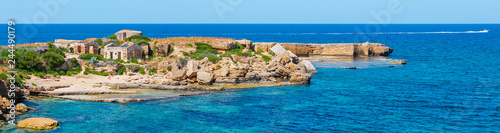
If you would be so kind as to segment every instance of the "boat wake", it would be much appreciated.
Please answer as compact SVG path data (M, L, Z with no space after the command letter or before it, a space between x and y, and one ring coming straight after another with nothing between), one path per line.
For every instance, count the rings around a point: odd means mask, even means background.
M483 33L487 33L490 31L488 30L484 30L480 31L448 31L430 32L384 32L366 33L324 33L327 34L468 34Z
M484 30L480 31L448 31L428 32L381 32L365 33L361 32L357 33L208 33L209 34L214 35L347 35L366 34L470 34L487 33L490 31L488 30ZM190 33L192 34L187 34L192 36L201 35L207 35L207 32L202 34ZM184 34L158 34L161 35L186 35Z

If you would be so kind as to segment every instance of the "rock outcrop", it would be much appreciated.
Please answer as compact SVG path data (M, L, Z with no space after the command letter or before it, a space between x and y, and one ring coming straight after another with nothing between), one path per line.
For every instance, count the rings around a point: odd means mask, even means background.
M207 72L201 71L197 73L197 80L200 85L212 85L214 81L214 74Z
M35 118L29 118L18 122L17 125L18 128L24 128L40 130L44 130L53 129L57 128L58 124L59 123L55 120L49 118L45 118L37 117Z
M293 43L253 43L256 51L257 50L269 51L274 45L279 44L285 49L288 50L294 54L300 56L315 56L313 55L322 56L349 56L353 57L362 56L386 56L392 53L393 49L386 46L382 44L376 43L371 43L367 42L365 43L349 43L327 44L315 44Z
M215 41L209 44L211 45L213 49L220 50L229 50L235 47L236 45L237 44L233 41Z

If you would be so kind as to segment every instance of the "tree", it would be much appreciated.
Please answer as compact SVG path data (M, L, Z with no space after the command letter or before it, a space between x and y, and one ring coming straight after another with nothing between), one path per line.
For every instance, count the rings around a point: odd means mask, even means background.
M32 50L28 50L28 51L23 48L21 49L20 49L15 52L16 66L17 68L24 69L33 69L37 68L37 65L43 63L38 55L38 53Z
M53 43L49 41L50 42L47 42L48 47L49 49L54 48L56 48L55 44L54 46Z
M63 65L65 62L64 56L63 56L59 54L54 52L49 51L47 52L43 54L42 53L42 57L46 64L51 68L57 68Z

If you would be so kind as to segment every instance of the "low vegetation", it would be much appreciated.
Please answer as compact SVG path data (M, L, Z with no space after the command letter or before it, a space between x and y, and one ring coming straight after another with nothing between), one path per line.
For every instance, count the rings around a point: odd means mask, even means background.
M151 40L151 39L145 36L139 35L136 35L128 37L124 40L130 42L136 41L140 42L138 41L143 41L150 42ZM149 46L149 43L148 44Z

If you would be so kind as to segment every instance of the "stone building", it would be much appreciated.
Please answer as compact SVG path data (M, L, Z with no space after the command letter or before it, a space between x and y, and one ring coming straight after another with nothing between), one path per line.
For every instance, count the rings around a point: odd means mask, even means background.
M122 41L129 37L136 35L142 35L142 32L141 31L127 30L122 30L115 33L115 36L116 34L118 40L121 41Z
M104 47L104 49L103 56L108 59L120 59L126 61L133 59L131 58L142 59L143 57L143 51L142 47L136 44L132 43L124 44L121 46L119 46L113 43L110 44Z
M84 43L76 43L73 47L73 49L74 53L79 54L91 53L94 54L99 54L99 44L95 42L91 41L90 42Z

